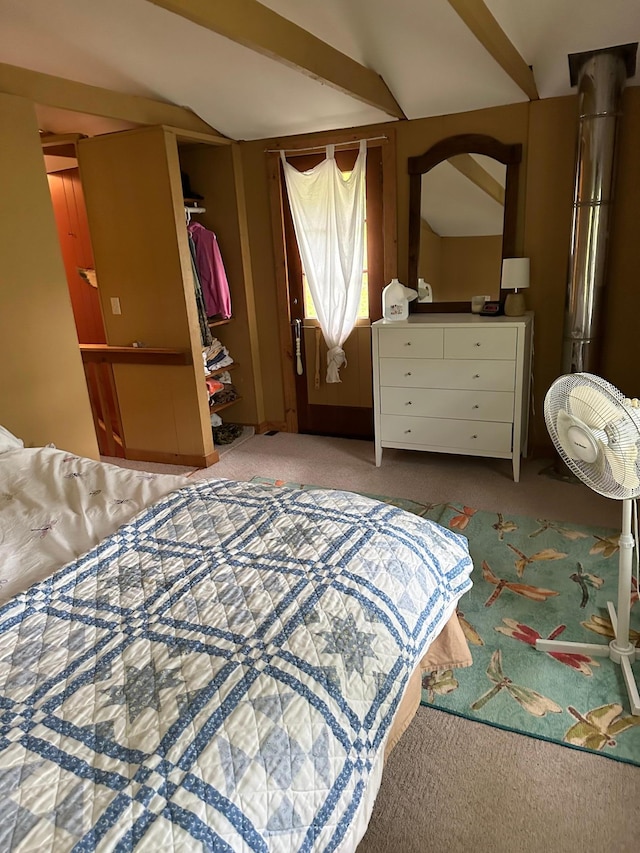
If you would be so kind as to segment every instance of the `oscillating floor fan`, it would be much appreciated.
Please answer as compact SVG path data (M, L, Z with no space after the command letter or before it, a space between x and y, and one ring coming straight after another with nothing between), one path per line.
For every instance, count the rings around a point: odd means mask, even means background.
M544 411L546 425L557 450L570 470L589 487L603 496L622 501L622 532L619 542L618 612L611 601L607 604L615 638L609 645L542 640L536 641L536 648L546 652L582 653L592 656L607 656L621 666L633 715L640 715L640 698L631 665L636 660L640 660L640 652L630 640L630 621L633 548L632 519L634 515L637 536L637 514L633 515L636 497L640 496L640 405L637 400L626 399L614 386L597 376L587 373L563 375L552 384L545 398Z

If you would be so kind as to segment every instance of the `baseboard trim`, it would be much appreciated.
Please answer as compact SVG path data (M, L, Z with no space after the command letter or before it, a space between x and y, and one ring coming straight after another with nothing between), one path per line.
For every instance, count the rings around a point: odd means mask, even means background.
M256 434L263 434L269 431L275 430L276 431L288 432L287 422L283 421L278 422L262 422L254 426Z
M141 450L126 448L125 453L125 458L134 461L152 462L164 464L171 464L201 468L205 468L219 461L219 454L215 450L207 455L191 454L183 454Z

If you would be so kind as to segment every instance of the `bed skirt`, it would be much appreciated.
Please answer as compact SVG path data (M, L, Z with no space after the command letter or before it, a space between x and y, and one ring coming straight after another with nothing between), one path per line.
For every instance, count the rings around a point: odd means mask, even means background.
M396 713L385 747L385 761L410 724L420 704L423 673L432 671L468 667L473 663L468 645L456 614L454 613L422 659L408 682L403 698Z

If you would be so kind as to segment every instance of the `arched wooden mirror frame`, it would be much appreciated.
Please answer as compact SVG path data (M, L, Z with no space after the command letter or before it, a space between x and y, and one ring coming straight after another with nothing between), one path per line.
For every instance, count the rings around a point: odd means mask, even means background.
M410 176L409 211L409 231L408 286L417 289L420 242L421 196L422 175L449 158L463 153L485 155L506 165L506 177L502 253L502 258L515 256L516 240L519 166L522 156L522 144L505 144L490 136L479 134L462 134L443 139L420 155L408 158L408 171ZM412 313L430 312L435 313L470 311L470 302L448 302L418 303L414 301L409 305ZM500 289L500 300L504 300L504 292Z

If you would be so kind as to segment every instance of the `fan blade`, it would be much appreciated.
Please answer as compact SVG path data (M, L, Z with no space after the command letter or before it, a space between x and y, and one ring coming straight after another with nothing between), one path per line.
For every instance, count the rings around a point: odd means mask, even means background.
M570 412L578 418L586 425L594 429L603 429L608 424L614 423L623 417L619 407L615 405L600 391L588 385L580 385L569 391Z
M604 448L605 457L609 465L612 476L616 482L624 488L635 490L640 484L637 474L636 463L638 452L637 445L630 445L622 451L615 451L608 447Z

